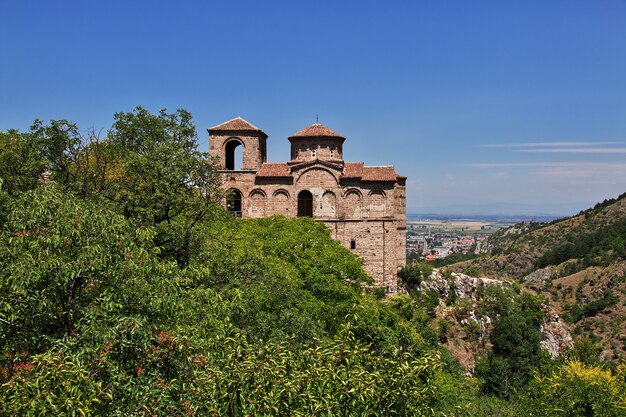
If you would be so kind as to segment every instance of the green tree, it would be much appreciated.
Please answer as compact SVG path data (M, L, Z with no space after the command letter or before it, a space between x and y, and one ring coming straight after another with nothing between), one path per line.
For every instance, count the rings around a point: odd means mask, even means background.
M479 296L483 301L484 314L496 318L490 338L492 349L486 356L477 363L476 369L477 375L481 378L483 392L498 395L505 398L524 388L542 362L542 353L540 348L541 334L538 327L545 315L541 299L526 293L518 296L512 289L496 287L485 287L479 291Z
M215 203L220 197L218 190L218 177L207 155L197 150L197 133L190 113L184 110L178 110L172 115L161 109L158 114L153 114L138 106L133 112L116 114L114 123L106 138L100 140L93 132L84 138L76 125L64 120L52 121L47 126L38 120L32 125L31 135L39 145L40 153L55 179L83 197L98 198L114 203L114 208L143 227L155 227L155 244L160 247L162 257L176 260L182 267L188 264L197 225L216 211Z
M40 154L40 148L33 135L26 133L21 133L15 130L10 130L6 132L0 131L0 177L3 181L3 190L10 195L16 195L22 192L27 191L35 187L46 167L45 162Z
M104 301L100 298L104 291L116 291L119 302L123 296L120 284L132 282L132 274L128 272L134 261L148 262L152 256L144 250L150 250L152 232L148 229L138 229L128 221L105 206L77 198L51 183L25 193L10 203L5 229L0 234L0 336L0 342L5 350L34 352L45 350L49 340L74 334L77 324L91 305Z

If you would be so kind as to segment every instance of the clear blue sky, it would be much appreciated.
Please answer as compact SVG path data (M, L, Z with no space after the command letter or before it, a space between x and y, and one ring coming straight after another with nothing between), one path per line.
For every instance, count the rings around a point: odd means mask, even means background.
M268 160L283 161L290 157L287 136L314 122L317 113L322 123L346 136L345 159L375 165L394 164L398 172L408 177L408 212L527 213L570 214L626 191L626 0L418 1L166 1L0 1L0 129L26 129L34 119L69 119L83 128L109 129L115 113L141 105L151 110L184 108L193 113L203 151L207 145L206 128L240 115L269 134Z

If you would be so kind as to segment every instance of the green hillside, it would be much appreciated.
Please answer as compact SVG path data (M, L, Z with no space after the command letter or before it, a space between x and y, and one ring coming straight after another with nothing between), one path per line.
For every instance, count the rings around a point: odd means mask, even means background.
M603 346L607 359L617 359L624 356L626 345L626 229L626 194L621 194L618 198L607 200L575 216L558 220L548 224L521 224L497 232L489 241L490 253L471 263L471 267L486 276L516 279L529 289L549 297L554 311L562 315L570 323L575 334L586 334Z

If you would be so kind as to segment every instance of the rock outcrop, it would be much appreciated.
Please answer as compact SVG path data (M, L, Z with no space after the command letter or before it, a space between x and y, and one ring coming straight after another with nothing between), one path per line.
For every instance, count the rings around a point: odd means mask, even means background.
M550 353L551 357L554 358L558 357L568 350L572 348L574 343L567 325L561 321L559 316L557 314L553 314L550 321L543 324L540 329L544 339L539 343L543 349Z
M467 372L472 373L476 358L484 348L488 348L494 320L498 318L477 313L479 309L477 294L479 288L485 286L512 286L510 282L503 280L481 277L473 277L462 273L448 272L444 273L438 269L434 269L431 274L420 282L419 289L423 291L435 291L439 296L439 305L436 310L437 316L441 319L454 323L456 330L446 345L454 355L459 354L458 358ZM539 327L544 339L539 343L553 358L558 357L573 346L573 341L567 326L558 315L554 314ZM447 305L452 295L458 300L467 300L460 305ZM532 279L542 283L545 276L541 274L536 274ZM546 270L543 274L548 275L555 272Z
M432 290L440 294L440 299L447 299L450 295L450 291L455 291L457 299L464 299L469 298L475 300L477 289L482 286L512 285L507 281L481 277L479 278L460 273L453 272L447 276L441 273L440 269L433 269L432 273L420 283L420 289L425 291Z

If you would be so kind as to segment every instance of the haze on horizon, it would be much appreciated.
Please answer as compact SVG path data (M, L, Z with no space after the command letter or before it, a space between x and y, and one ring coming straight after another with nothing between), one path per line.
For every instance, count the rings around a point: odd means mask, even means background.
M109 129L115 112L130 111L139 104L151 110L184 108L193 113L202 150L207 151L207 128L240 115L269 134L268 161L286 161L289 157L288 136L314 122L318 113L322 123L347 137L344 159L374 165L395 165L397 172L407 176L407 212L412 213L570 215L626 191L626 6L625 0L497 2L323 1L312 3L270 1L204 2L128 2L32 1L2 2L3 23L0 27L0 129L27 129L34 119L68 119L83 128Z

